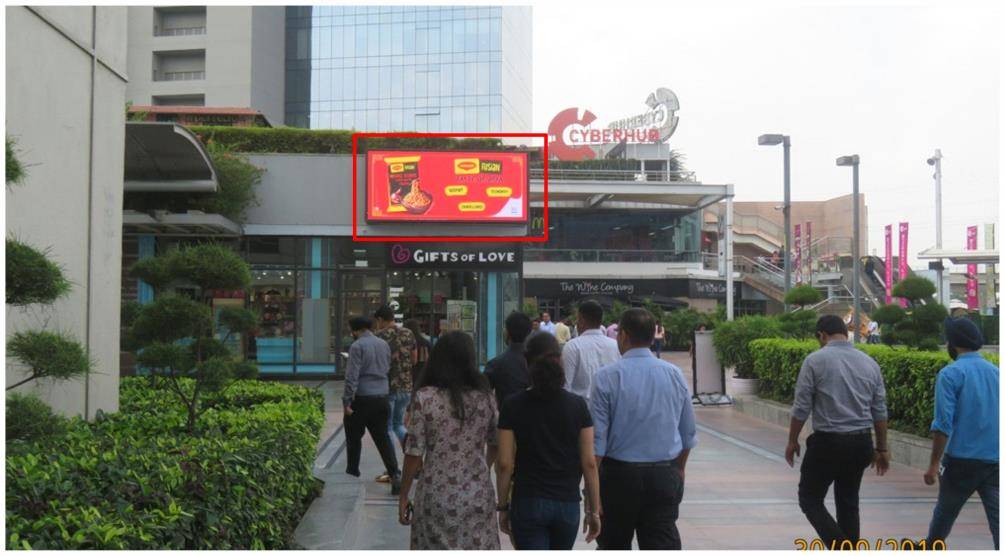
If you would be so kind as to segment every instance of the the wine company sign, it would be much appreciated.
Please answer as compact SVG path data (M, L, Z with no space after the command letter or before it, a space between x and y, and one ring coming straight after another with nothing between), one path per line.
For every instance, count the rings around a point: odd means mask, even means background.
M579 108L568 108L558 113L549 124L549 153L555 158L561 160L580 160L596 158L598 153L594 147L601 145L622 143L658 143L666 141L675 132L678 122L679 101L674 92L669 89L660 87L647 97L645 103L648 108L644 113L615 120L603 128L592 126L597 118L591 111L584 109L581 116Z
M570 293L578 295L632 295L635 290L635 284L625 282L603 281L595 281L583 280L581 281L560 281L559 286L562 293Z

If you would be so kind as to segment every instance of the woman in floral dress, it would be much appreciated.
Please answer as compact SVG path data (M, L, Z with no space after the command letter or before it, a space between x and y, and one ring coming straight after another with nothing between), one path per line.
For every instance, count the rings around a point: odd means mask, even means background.
M495 458L497 414L496 402L486 379L477 369L474 343L468 334L455 331L442 336L432 350L409 413L402 486L399 502L399 520L404 525L411 525L411 550L452 549L483 550L500 548L495 494L490 475L490 467ZM409 499L413 481L417 482L413 506Z

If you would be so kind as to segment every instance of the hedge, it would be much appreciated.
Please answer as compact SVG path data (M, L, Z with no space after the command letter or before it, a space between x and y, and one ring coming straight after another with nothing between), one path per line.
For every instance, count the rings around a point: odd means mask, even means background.
M862 345L856 346L877 361L882 371L886 387L887 403L891 428L928 437L934 408L934 394L936 377L939 371L951 362L947 353L910 350L879 345ZM818 342L769 338L755 340L749 343L755 374L760 380L760 396L789 404L793 399L797 376L805 357L820 347ZM985 358L998 366L999 358L997 353L983 353Z
M120 412L89 422L74 418L61 436L38 441L29 448L6 456L7 548L13 549L286 549L307 502L318 493L312 470L316 444L323 421L322 393L298 386L248 381L215 398L200 423L198 435L184 434L185 411L148 378L122 378Z
M352 154L352 130L316 130L297 128L277 128L210 126L191 126L188 128L205 143L211 141L222 144L234 152L253 153L341 154ZM361 150L368 148L386 148L392 145L396 148L452 149L457 148L503 150L500 139L490 138L411 137L401 138L390 138L368 137L360 145Z

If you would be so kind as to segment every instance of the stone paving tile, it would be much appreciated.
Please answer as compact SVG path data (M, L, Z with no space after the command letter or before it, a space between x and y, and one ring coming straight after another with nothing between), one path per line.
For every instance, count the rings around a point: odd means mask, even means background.
M796 538L812 539L815 534L797 506L798 469L790 469L782 459L788 431L724 407L696 407L699 426L699 444L689 459L685 491L678 524L685 549L794 549ZM373 479L383 468L368 435L365 439L361 479L344 475L344 453L326 474L333 482L331 495L342 500L319 499L313 528L302 532L315 543L310 549L408 549L409 529L397 523L397 505L386 484L375 483ZM878 478L872 470L866 472L861 492L862 537L874 543L878 539L924 536L938 490L923 484L921 471L898 464L894 453L894 463L886 475ZM963 509L950 538L951 549L989 549L993 546L980 500L975 496ZM320 386L330 400L323 439L337 429L342 419L339 398L342 383L332 382ZM664 354L664 358L680 366L690 378L690 361L685 353ZM587 544L581 534L574 548L591 551L597 544ZM502 549L511 549L508 538L500 534ZM827 505L833 513L833 498L828 497ZM340 526L353 531L337 531Z

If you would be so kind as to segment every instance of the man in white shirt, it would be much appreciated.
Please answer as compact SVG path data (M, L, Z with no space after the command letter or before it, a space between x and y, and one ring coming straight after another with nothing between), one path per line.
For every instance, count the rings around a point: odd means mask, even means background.
M556 327L555 323L551 319L549 312L543 312L541 315L541 320L539 328L541 332L548 332L554 336L556 333Z
M566 377L565 389L589 401L594 374L599 368L618 362L621 357L617 341L606 336L600 330L604 310L596 301L588 300L579 305L577 322L578 336L567 343L562 351L562 359Z

